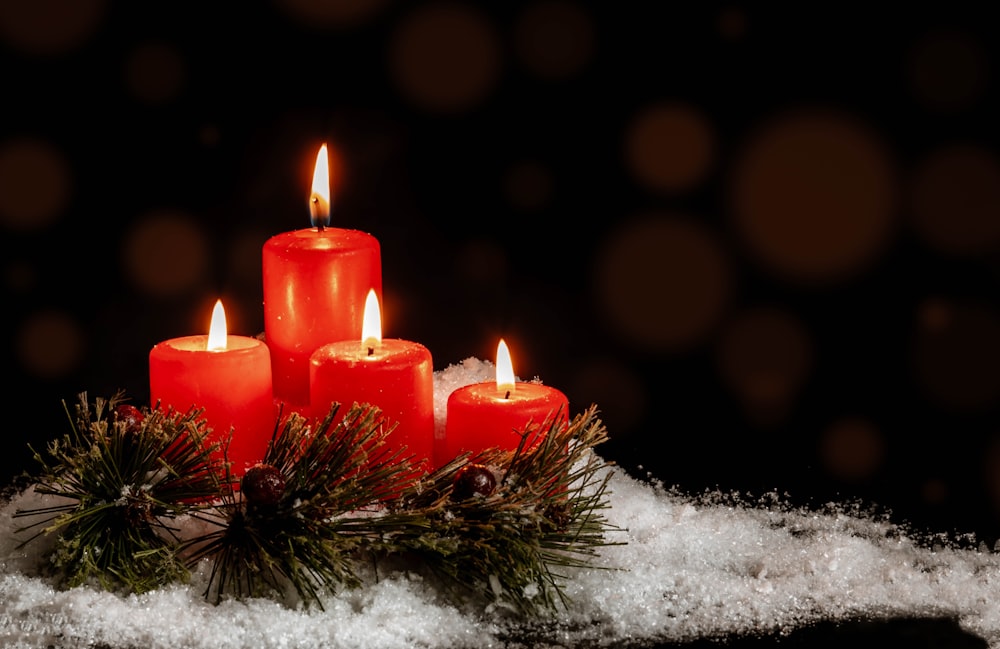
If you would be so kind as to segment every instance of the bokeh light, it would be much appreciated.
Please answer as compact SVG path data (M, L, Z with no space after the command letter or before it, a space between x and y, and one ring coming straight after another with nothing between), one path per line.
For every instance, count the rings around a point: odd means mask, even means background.
M246 228L232 234L227 240L227 275L236 287L261 294L262 260L262 247L271 234L259 228Z
M13 293L27 293L35 289L38 284L38 276L37 269L32 265L25 261L15 260L14 261L8 260L3 269L3 287Z
M989 84L990 71L989 60L980 42L970 33L955 29L940 29L924 35L910 50L908 59L907 76L914 95L928 109L939 111L955 111L969 108L982 96Z
M453 276L459 281L474 289L480 289L496 287L504 282L508 276L509 262L507 255L503 248L493 240L480 240L467 241L458 249L455 258L455 272Z
M17 138L0 144L0 225L11 230L21 231L38 230L49 226L62 215L71 197L73 181L70 166L63 153L45 141L32 138Z
M307 29L322 29L352 27L370 20L382 10L387 3L387 0L274 0L274 5L285 14Z
M599 408L598 415L607 426L610 434L617 438L626 437L637 429L648 413L649 399L644 380L629 366L616 359L605 357L590 357L572 372L572 383L566 387L574 411L581 411L593 404Z
M733 6L729 6L720 10L717 24L720 35L729 40L738 40L744 37L748 30L748 20L745 11L741 8Z
M822 463L826 470L837 479L851 483L858 483L871 480L882 466L887 453L887 442L879 429L868 419L857 417L847 417L834 422L822 432L819 444L819 450Z
M566 0L542 0L526 6L517 18L514 31L514 50L523 66L538 77L549 80L565 79L578 75L592 58L595 44L595 29L590 14L577 3Z
M738 398L754 420L771 423L786 413L811 369L814 355L813 342L806 328L796 315L786 310L768 307L758 307L742 311L726 322L720 334L716 350L717 363L721 377Z
M994 516L1000 516L1000 437L995 437L988 445L983 455L983 459L981 469L982 481L985 486L988 498L992 504Z
M122 250L124 275L136 288L152 297L167 298L179 296L202 288L209 268L209 246L206 235L194 219L182 213L162 211L148 214L137 220L125 237Z
M0 3L0 38L6 46L30 55L47 56L64 55L78 48L92 38L104 19L107 0L6 0Z
M643 185L655 191L673 192L690 189L702 180L708 171L715 155L715 144L713 131L706 117L695 107L680 102L665 102L645 109L637 115L629 126L625 138L625 156L628 166Z
M52 309L33 313L21 323L15 338L15 347L18 359L24 370L34 377L46 380L54 380L64 378L78 368L84 358L86 350L86 338L76 320L69 314L62 311Z
M513 165L509 168L504 179L504 188L506 196L511 205L521 211L530 212L540 210L550 203L554 191L552 175L548 167L537 161L527 160Z
M730 197L735 226L750 253L768 269L798 283L824 283L840 281L863 272L883 252L895 231L898 188L894 161L878 134L849 116L827 111L805 111L775 119L751 136L733 168Z
M910 196L913 227L927 245L939 252L958 255L983 253L995 250L1000 240L1000 159L991 151L975 144L955 144L934 152L926 157L917 168L910 183Z
M949 409L966 412L979 411L1000 403L1000 325L1000 310L991 304L929 298L918 309L913 345L914 377L921 390L933 401Z
M709 229L690 219L664 215L650 215L631 219L604 238L595 263L595 286L596 300L614 331L631 344L656 351L679 351L700 343L712 330L727 304L731 291L730 272L725 254L715 236Z
M393 36L389 56L392 75L402 95L417 107L434 113L455 114L478 106L495 88L501 68L500 43L493 26L483 13L469 5L447 2L427 4L414 10L401 22Z
M132 95L142 103L154 105L165 103L178 97L185 83L186 67L180 54L175 47L168 43L159 40L142 44L131 52L126 62L125 73L126 85Z

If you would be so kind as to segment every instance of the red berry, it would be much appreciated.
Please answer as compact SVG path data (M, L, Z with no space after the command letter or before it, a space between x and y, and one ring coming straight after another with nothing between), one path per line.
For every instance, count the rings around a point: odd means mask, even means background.
M467 464L458 471L455 476L452 494L452 500L458 501L465 500L474 496L487 497L493 493L496 487L496 479L493 473L488 467L478 464Z
M278 469L271 465L260 463L247 470L241 481L241 490L243 495L250 504L262 506L274 505L279 502L284 492L286 484L284 478Z
M115 407L115 420L124 424L125 432L130 433L137 433L141 428L144 418L143 413L137 408L131 405L125 404L121 404Z

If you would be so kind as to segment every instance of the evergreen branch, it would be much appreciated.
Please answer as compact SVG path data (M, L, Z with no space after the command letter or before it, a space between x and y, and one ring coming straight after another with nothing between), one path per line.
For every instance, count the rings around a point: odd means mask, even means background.
M188 576L185 567L175 556L176 544L171 527L165 524L218 492L217 468L208 457L211 450L205 443L205 425L196 409L184 415L154 411L146 414L122 403L120 392L109 400L96 399L93 410L83 392L76 406L69 433L49 444L47 458L36 452L35 457L42 467L35 492L63 500L60 504L15 510L14 517L41 517L34 522L14 530L18 533L43 528L21 543L20 547L43 536L55 535L56 541L47 556L58 583L70 587L96 581L108 591L119 588L138 593ZM176 467L183 467L187 473L179 473Z
M322 594L362 585L356 571L355 553L370 532L370 517L358 513L379 511L384 500L402 491L416 470L383 442L392 429L376 407L355 404L338 420L339 404L334 404L327 415L313 430L306 419L294 413L286 418L280 432L272 438L262 463L246 472L239 491L232 489L226 493L214 516L201 518L214 523L218 529L189 541L188 565L207 559L214 562L205 596L217 601L223 596L248 597L283 595L289 586L304 603L319 605ZM255 487L252 481L265 479L273 494Z
M391 512L376 523L383 530L378 549L384 557L411 556L443 580L445 588L458 597L479 596L497 607L525 615L537 615L566 604L563 586L565 576L555 572L561 568L585 567L599 547L614 544L604 537L612 528L600 511L608 507L605 491L610 475L598 476L601 465L591 448L606 439L606 432L593 407L566 424L557 414L541 425L525 427L519 447L513 452L491 449L471 458L458 458L403 494ZM494 489L488 489L465 497L460 483L471 471L501 476Z
M544 422L525 426L519 448L462 455L429 474L422 474L408 456L384 443L393 429L376 406L356 403L342 415L336 403L322 420L312 421L294 413L278 420L263 461L235 480L228 463L212 460L220 445L207 445L208 430L198 408L185 413L136 409L121 403L121 395L90 404L82 393L68 434L50 443L46 455L33 452L42 469L34 491L57 501L15 512L15 517L36 517L17 531L34 533L22 545L44 536L56 539L47 556L60 583L69 587L94 581L104 588L139 592L188 577L190 569L204 561L210 564L205 597L216 602L225 597L278 597L321 607L323 595L362 585L360 568L373 561L377 571L402 569L425 571L458 603L484 602L488 608L525 616L540 615L568 605L563 587L573 570L588 567L602 546L617 545L606 537L614 528L606 520L608 473L593 448L608 438L594 406L570 421L560 412ZM201 523L206 530L180 538L182 515Z

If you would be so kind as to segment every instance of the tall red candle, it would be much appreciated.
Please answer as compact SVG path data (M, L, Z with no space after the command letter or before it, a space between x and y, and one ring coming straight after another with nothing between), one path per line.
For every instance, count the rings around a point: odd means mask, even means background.
M545 426L558 416L561 421L568 421L568 398L559 389L532 382L516 381L507 344L501 339L498 345L496 380L471 384L455 390L448 396L444 437L436 452L436 466L442 466L464 452L476 453L491 448L510 450L516 449L529 423L533 426Z
M330 218L328 153L324 143L317 157L310 200L312 227L275 235L264 243L262 261L264 327L266 340L271 356L274 397L294 410L307 410L309 402L309 356L325 343L356 338L367 292L373 288L381 297L382 285L380 247L378 240L370 234L355 230L328 227Z
M155 344L149 354L151 404L155 407L158 402L162 410L188 411L192 408L204 409L202 415L211 429L210 442L225 442L230 433L228 456L233 474L242 475L246 468L262 459L275 426L276 411L272 395L271 368L267 346L255 338L227 334L225 316L221 301L217 301L208 335L196 335L171 339ZM215 455L222 460L221 448Z
M338 421L354 403L374 405L380 409L387 425L396 425L385 441L393 450L404 448L400 456L409 458L423 470L432 469L434 447L433 368L431 352L425 347L412 341L381 338L381 321L377 297L372 290L367 298L361 339L329 343L314 351L310 360L311 409L314 417L321 418L327 415L333 402L341 404Z

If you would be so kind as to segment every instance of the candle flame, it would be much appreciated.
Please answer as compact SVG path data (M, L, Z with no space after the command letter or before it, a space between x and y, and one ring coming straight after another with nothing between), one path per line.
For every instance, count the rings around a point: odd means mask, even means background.
M219 351L227 349L227 328L225 312L220 298L216 303L214 307L210 325L207 343L207 350L212 351Z
M312 182L312 187L309 202L310 216L312 225L321 229L329 225L330 221L330 200L331 196L330 183L330 166L327 146L324 142L318 151Z
M513 371L510 353L507 345L503 339L501 338L498 344L496 359L496 379L498 392L508 393L513 391L515 387L515 376Z
M371 353L377 349L382 339L380 309L377 296L374 289L370 289L366 299L362 327L362 349Z

